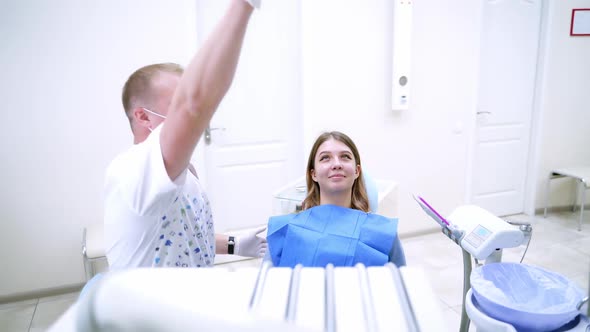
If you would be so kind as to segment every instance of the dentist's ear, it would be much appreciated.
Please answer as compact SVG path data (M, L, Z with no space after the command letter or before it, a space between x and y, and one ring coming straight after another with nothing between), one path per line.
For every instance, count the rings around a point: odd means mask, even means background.
M145 127L149 129L151 129L151 122L149 118L143 108L139 107L137 107L133 109L133 117L135 122L140 126Z

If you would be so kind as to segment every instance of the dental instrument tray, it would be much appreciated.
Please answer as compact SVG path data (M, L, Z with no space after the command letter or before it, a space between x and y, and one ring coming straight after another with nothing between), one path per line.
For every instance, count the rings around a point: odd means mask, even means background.
M518 228L495 216L489 212L475 205L464 205L457 208L446 218L436 211L426 200L419 196L413 196L423 210L441 226L444 234L468 252L475 258L481 260L488 258L496 249L511 248L516 247L522 244L524 239L523 232Z
M81 331L266 331L296 332L313 331L339 332L386 331L416 332L421 331L447 331L444 317L426 274L421 269L406 266L398 268L392 264L366 267L361 264L350 267L334 267L330 264L326 268L297 266L293 268L275 267L269 262L264 262L260 268L240 268L233 271L220 267L207 269L149 268L109 272L89 289L48 332ZM69 330L63 326L73 326Z

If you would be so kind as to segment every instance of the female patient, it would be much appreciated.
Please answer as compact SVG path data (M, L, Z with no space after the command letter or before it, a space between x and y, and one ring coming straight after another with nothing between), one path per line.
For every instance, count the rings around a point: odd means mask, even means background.
M269 219L267 236L270 258L275 266L286 266L293 267L298 264L323 267L330 263L336 266L352 266L359 262L367 266L382 265L390 261L399 266L405 265L405 257L397 233L397 219L390 219L370 212L369 200L362 172L360 156L354 142L345 134L334 131L321 134L314 144L310 153L306 170L307 196L303 202L303 211L296 214L273 217Z

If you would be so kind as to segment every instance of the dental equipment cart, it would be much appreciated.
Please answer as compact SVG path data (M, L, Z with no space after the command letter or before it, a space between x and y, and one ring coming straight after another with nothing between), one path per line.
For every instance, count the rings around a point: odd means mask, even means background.
M502 258L502 249L517 247L526 242L527 249L531 239L532 227L529 223L519 223L504 221L481 208L473 205L458 206L447 218L442 217L434 208L420 196L413 196L423 210L440 225L444 234L461 247L463 254L464 271L463 292L463 307L460 328L461 332L469 331L470 317L479 332L516 332L517 330L513 325L493 318L482 310L481 304L477 304L470 282L472 276L472 256L479 268L491 267L490 263L500 263ZM590 332L590 322L587 316L581 313L580 306L589 299L585 297L574 309L575 319L557 329L553 329L549 331L583 331ZM505 266L507 265L494 265L494 267ZM481 272L481 270L476 270L473 272Z
M334 267L318 268L297 266L293 268L273 267L267 261L259 268L244 268L231 271L224 268L192 269L167 268L153 269L148 268L109 273L93 285L48 331L195 331L339 331L447 331L439 304L422 270L409 267L398 268L390 263L383 266L369 267L359 264L353 267Z

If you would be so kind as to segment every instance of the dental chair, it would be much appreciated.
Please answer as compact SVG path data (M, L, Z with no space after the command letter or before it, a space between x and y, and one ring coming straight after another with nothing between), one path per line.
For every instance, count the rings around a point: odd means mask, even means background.
M391 218L398 217L397 183L386 180L374 180L370 174L363 170L363 176L369 200L370 211ZM284 214L293 213L299 211L301 207L301 203L306 196L306 188L305 177L301 177L296 180L280 188L273 194L275 214Z
M92 279L97 273L96 265L100 262L106 263L106 253L104 239L103 222L89 225L83 229L82 242L82 257L84 266L86 282Z
M304 267L300 265L293 268L272 267L271 263L263 263L260 268L248 267L233 270L222 267L206 269L184 269L176 268L156 269L146 268L111 272L87 284L86 293L50 328L48 332L87 331L177 331L192 330L215 331L347 331L447 331L445 320L436 297L423 270L406 266L398 268L393 264L369 267L359 264L353 267L334 267L329 264L326 268ZM379 197L378 186L382 186L387 194L395 193L395 184L388 183L384 186L368 178L367 185L371 210L375 211L386 197Z

